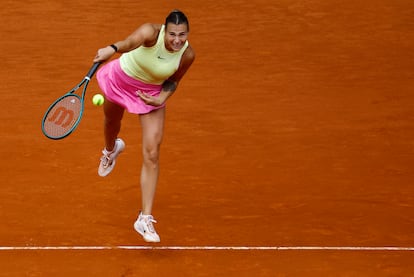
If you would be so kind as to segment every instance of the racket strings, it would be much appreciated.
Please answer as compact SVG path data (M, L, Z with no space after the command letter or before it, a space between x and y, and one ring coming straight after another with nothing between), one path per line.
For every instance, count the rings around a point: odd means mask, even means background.
M80 98L76 95L69 95L58 100L49 111L45 117L43 123L43 129L46 135L52 138L59 138L64 136L71 132L75 128L78 121L81 115L82 107L82 102Z

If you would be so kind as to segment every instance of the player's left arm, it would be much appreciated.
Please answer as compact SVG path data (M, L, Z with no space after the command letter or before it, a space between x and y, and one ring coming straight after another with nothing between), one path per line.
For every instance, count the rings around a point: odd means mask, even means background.
M189 45L184 53L183 53L178 70L168 79L162 84L162 89L158 97L152 97L143 93L138 94L141 99L147 104L157 106L164 104L167 100L176 90L180 81L193 63L195 59L195 54L193 50L190 45Z

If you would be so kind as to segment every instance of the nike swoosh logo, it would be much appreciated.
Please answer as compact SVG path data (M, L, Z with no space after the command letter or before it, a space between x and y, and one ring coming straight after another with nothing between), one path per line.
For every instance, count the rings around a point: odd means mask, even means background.
M166 59L164 57L158 56L158 59Z

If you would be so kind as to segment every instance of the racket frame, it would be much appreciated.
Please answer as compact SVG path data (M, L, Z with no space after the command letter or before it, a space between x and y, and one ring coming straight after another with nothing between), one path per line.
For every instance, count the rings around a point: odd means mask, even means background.
M68 92L54 101L49 107L45 113L42 119L42 123L41 125L42 131L45 136L50 139L57 140L62 139L68 136L76 129L80 122L83 115L84 107L84 101L87 88L90 81L92 77L97 70L101 63L96 61L91 67L86 75L81 82L74 87ZM79 115L77 119L71 128L61 136L52 136L47 133L45 129L45 122L49 114L58 102L59 103L62 99L70 96L78 98L80 102L80 108ZM78 90L83 86L83 88L81 96L75 93Z

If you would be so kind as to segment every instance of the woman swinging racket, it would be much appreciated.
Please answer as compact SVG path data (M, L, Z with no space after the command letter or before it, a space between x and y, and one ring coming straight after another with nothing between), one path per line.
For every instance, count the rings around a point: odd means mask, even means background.
M153 202L159 174L159 153L163 135L166 101L175 91L179 82L194 61L195 55L188 41L189 25L187 18L181 11L174 10L167 17L164 24L145 23L125 39L98 50L93 62L103 62L109 59L117 52L122 53L119 59L113 60L103 66L97 73L97 79L100 86L105 95L104 110L104 128L105 146L98 170L99 176L106 176L113 170L117 157L125 149L125 142L118 136L121 126L121 122L125 109L131 113L139 115L142 131L143 163L140 177L142 197L142 209L134 225L135 230L148 242L159 242L160 238L153 226L155 221L152 215Z

